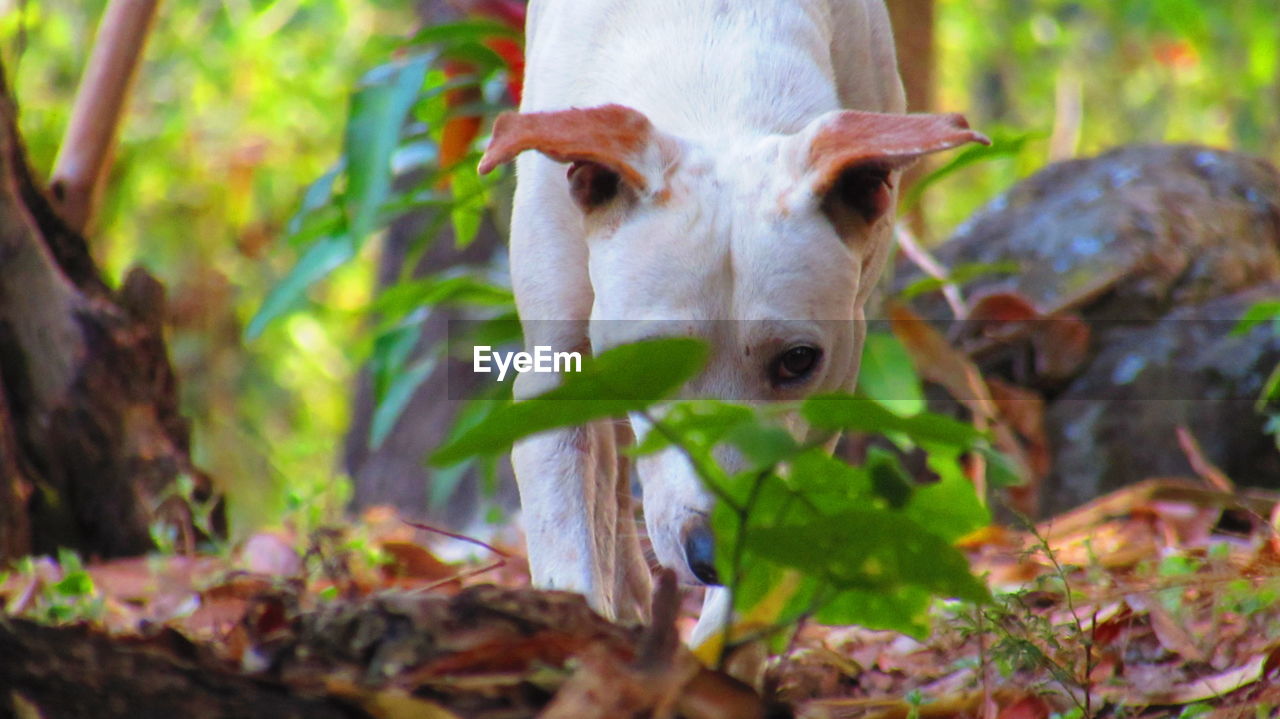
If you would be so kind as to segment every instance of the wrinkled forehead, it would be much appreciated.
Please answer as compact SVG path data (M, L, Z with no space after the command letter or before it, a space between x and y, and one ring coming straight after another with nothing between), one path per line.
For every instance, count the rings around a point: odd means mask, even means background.
M848 313L831 305L858 280L851 272L856 258L820 207L820 199L811 192L796 138L772 136L752 141L703 149L700 160L712 182L700 182L697 176L689 178L690 202L719 207L706 230L720 237L716 247L722 261L732 269L734 304L739 316L785 319L790 316L812 319L834 308L833 320L844 317ZM690 239L698 242L696 229Z
M705 203L718 203L732 208L746 220L776 222L812 203L812 199L797 194L795 190L802 180L804 171L803 154L799 151L795 137L773 135L748 138L718 138L707 141L683 141L679 159L668 176L670 198L677 202L684 200Z
M623 220L591 252L598 314L611 317L632 316L718 320L737 319L848 319L858 278L855 259L805 188L801 162L785 137L768 137L738 142L686 143L679 162L667 173L668 191L666 198Z

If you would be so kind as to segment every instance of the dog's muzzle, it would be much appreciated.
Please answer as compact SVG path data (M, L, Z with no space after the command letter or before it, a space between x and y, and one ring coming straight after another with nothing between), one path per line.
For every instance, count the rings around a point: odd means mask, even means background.
M687 564L693 575L700 581L708 585L719 585L720 583L715 567L714 538L705 516L698 516L685 524L683 545Z

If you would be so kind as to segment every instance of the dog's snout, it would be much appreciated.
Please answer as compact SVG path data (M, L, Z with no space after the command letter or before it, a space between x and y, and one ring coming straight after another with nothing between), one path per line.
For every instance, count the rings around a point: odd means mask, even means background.
M684 533L684 548L686 561L693 575L700 581L709 585L720 585L715 567L714 554L714 538L706 518L701 516L692 520L686 525Z

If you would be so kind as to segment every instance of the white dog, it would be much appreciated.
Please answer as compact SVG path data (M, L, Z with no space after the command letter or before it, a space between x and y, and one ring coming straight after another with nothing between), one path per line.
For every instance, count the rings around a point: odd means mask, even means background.
M585 352L664 334L697 336L711 345L711 366L687 388L687 395L766 400L795 398L821 391L853 390L864 337L863 309L889 252L899 170L919 156L984 139L956 115L902 115L905 105L887 14L881 0L533 0L528 16L526 77L521 112L499 117L481 172L519 157L511 240L512 281L528 347ZM633 524L626 462L617 450L627 431L608 421L536 436L518 444L512 455L522 501L532 578L538 586L579 591L606 617L643 618L650 579ZM673 449L638 461L647 528L657 559L687 582L714 584L711 537L705 523L711 502L685 458ZM516 399L532 397L555 384L555 376L523 374L515 382ZM696 637L724 618L724 597L711 592Z

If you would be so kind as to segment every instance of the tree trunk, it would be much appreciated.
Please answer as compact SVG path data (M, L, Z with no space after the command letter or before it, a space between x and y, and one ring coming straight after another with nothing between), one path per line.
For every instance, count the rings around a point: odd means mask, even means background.
M891 0L887 3L893 27L899 67L906 93L909 112L932 112L935 105L935 83L934 79L935 53L934 46L935 0Z
M476 518L484 502L479 473L469 471L442 506L433 506L431 486L437 475L424 464L427 456L445 440L463 403L447 399L465 395L465 388L453 387L450 393L448 363L442 363L420 384L394 427L379 447L373 447L368 439L376 404L371 373L363 369L357 380L351 427L345 440L343 462L354 483L353 505L357 510L379 505L392 505L407 517L419 518L441 527L463 530ZM495 227L487 220L474 240L465 250L456 250L452 233L447 229L431 240L431 246L413 272L415 278L460 266L484 266L502 252L503 240ZM394 222L389 229L380 259L377 283L380 292L398 281L411 246L421 239L427 217L424 213L413 213ZM429 348L446 341L449 321L463 317L451 309L439 308L424 325L412 363ZM417 3L417 13L424 27L460 20L460 3L425 1ZM518 504L508 463L499 463L498 503L511 510Z
M935 112L935 0L889 0L887 4L893 28L899 68L907 98L908 112ZM914 235L927 239L928 229L923 207L918 204L908 212L906 219ZM916 163L905 172L902 183L904 189L919 179L929 167L928 158Z
M136 554L153 548L151 529L159 522L175 528L188 545L193 537L190 507L172 493L177 477L190 477L197 502L210 497L209 479L193 468L189 458L189 428L178 412L175 377L169 364L161 324L164 288L143 270L133 269L120 291L114 293L101 278L83 237L68 227L33 178L16 125L16 107L0 77L0 559L66 547L102 557Z

